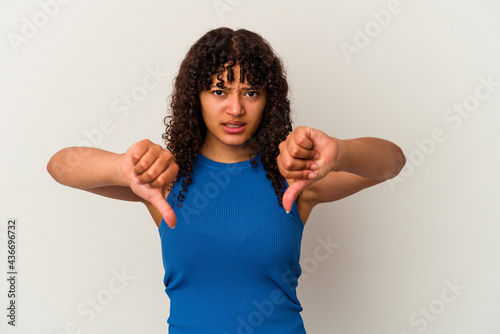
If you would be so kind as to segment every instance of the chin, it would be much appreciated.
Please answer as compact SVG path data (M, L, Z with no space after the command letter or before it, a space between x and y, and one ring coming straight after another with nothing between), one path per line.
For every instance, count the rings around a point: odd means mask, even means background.
M232 135L232 137L227 137L222 139L222 140L220 141L229 146L240 146L246 144L249 140L251 138L248 138L240 136L236 137L237 136Z
M229 143L224 143L228 146L235 147L239 147L243 146L248 142L227 142Z
M232 141L222 142L228 146L235 148L244 149L249 149L248 140L244 141Z

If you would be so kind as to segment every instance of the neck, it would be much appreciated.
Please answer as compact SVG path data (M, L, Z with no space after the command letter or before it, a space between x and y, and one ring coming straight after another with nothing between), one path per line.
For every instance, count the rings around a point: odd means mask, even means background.
M251 150L249 145L247 144L239 146L226 146L218 147L212 143L205 141L202 146L200 151L203 155L211 160L224 163L232 163L244 161L251 159Z

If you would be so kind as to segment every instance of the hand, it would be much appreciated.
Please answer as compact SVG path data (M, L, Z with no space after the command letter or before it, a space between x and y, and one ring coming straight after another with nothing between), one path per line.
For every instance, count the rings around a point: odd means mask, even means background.
M291 210L293 203L304 188L326 176L330 171L339 170L339 140L329 136L323 132L315 129L304 127L299 127L289 134L286 140L279 144L280 153L277 158L278 167L282 175L287 179L292 179L293 181L285 192L283 198L283 206L288 213Z
M175 213L165 199L165 193L167 188L175 178L178 172L178 165L175 163L173 155L168 151L148 140L143 140L131 146L121 158L120 163L120 171L123 177L134 193L148 202L157 209L165 221L171 228L175 227L176 221Z

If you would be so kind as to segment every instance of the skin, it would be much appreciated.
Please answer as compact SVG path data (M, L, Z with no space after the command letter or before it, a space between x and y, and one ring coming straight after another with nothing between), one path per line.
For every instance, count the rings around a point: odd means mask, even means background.
M240 84L240 67L237 65L233 67L234 79L232 82L225 82L224 87L220 88L215 85L217 81L214 75L214 83L210 90L201 92L199 96L201 105L201 110L202 116L207 127L207 133L201 149L201 153L212 160L228 163L233 162L243 161L248 159L248 142L256 131L260 123L266 102L266 93L264 89L256 90L251 87L246 80ZM229 122L243 122L243 132L235 134L224 131L224 124ZM227 78L227 71L225 71L222 76Z
M311 212L317 204L335 201L396 176L405 164L405 156L399 147L386 140L368 137L344 140L329 136L320 130L306 127L297 127L279 146L280 153L277 159L279 170L290 185L283 197L283 208L288 212L296 200L302 222L306 223ZM48 163L47 170L59 183L111 198L130 201L141 202L147 207L158 228L163 218L171 228L175 228L176 218L174 212L165 199L168 195L167 187L177 175L178 167L172 154L158 145L146 140L133 144L123 155L96 149L66 148L56 153ZM231 82L226 82L223 88L215 87L216 78L210 90L200 93L201 110L207 129L207 134L200 152L211 160L227 163L248 160L248 141L254 134L261 120L266 100L266 90L255 91L245 82L239 83L239 66L234 66L235 79ZM227 132L223 126L228 122L242 122L244 130L236 134ZM85 156L76 164L71 162L75 156Z

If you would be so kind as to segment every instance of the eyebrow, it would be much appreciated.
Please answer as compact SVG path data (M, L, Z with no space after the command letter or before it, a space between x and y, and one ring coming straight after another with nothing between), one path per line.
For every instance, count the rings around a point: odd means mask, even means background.
M212 85L211 88L212 89L219 89L232 90L235 88L230 88L224 85L223 87L220 87L216 85ZM244 90L259 90L258 88L254 87L245 87L240 89Z

